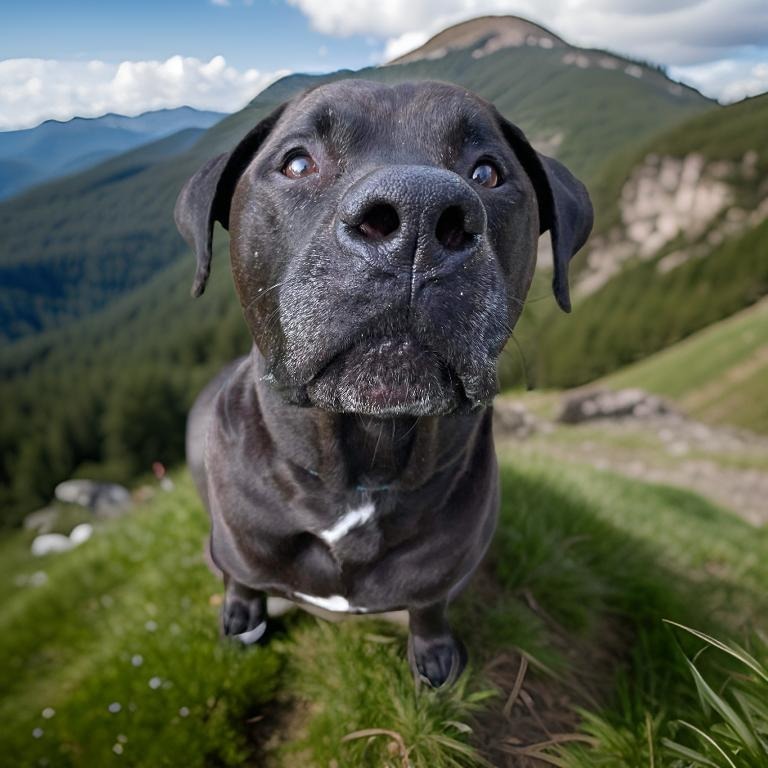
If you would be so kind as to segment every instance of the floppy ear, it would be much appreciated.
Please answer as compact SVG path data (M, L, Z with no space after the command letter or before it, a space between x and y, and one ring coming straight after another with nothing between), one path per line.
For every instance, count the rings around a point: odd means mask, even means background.
M568 281L568 263L585 243L591 231L593 223L593 209L586 187L578 180L558 161L540 154L533 149L522 131L497 113L502 131L532 181L537 196L541 233L549 230L552 243L554 272L553 277L553 291L560 308L567 313L571 311Z
M211 266L213 228L216 221L228 230L231 199L238 181L243 172L284 111L286 104L282 104L254 127L230 153L221 155L207 162L186 182L176 201L174 216L177 228L196 254L197 266L192 291L193 296L198 297L204 292Z

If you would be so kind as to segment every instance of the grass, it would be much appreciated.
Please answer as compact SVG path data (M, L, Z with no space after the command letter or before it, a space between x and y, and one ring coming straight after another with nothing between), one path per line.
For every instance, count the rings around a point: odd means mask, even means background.
M563 750L558 758L575 767L584 755L621 754L615 761L589 764L642 766L651 722L651 745L661 755L663 740L675 737L676 720L702 721L688 666L663 618L735 635L757 622L767 606L768 546L766 535L691 494L575 467L554 467L546 460L503 454L503 512L495 544L479 577L454 610L454 623L471 649L472 671L453 691L435 694L414 689L405 658L404 630L369 618L332 626L300 613L290 615L267 647L245 649L221 642L217 637L218 584L203 565L202 550L207 523L186 475L180 475L177 490L162 495L123 518L100 525L91 541L69 553L34 560L27 553L29 534L7 535L0 543L0 579L5 597L0 611L0 755L13 756L12 765L90 766L126 763L139 766L407 766L434 768L504 764L508 753L547 738L521 704L549 691L557 701L567 697L569 711L586 707L581 726L593 746ZM509 718L501 713L512 688L495 671L499 660L522 652L530 666ZM542 703L537 718L555 717Z
M768 300L763 300L756 305L699 332L685 340L603 379L600 383L613 388L636 386L673 399L692 417L715 423L727 423L757 431L768 432L768 402L758 395L768 380Z
M735 643L726 643L686 627L679 627L705 643L704 651L714 649L737 663L738 667L717 692L701 673L695 660L688 660L707 725L702 728L682 720L678 723L682 737L687 734L692 746L666 738L663 743L669 752L679 757L687 768L705 766L759 768L768 764L768 641L763 637L757 637L754 656Z

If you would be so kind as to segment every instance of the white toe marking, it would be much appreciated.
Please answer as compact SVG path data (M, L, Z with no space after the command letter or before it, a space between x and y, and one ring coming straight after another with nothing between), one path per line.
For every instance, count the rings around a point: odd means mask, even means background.
M333 612L345 612L366 613L364 608L350 606L348 600L342 596L334 595L327 597L319 597L297 592L296 591L295 596L305 602Z
M242 643L248 645L255 643L264 635L267 625L265 620L253 629L233 636Z
M352 529L363 525L371 519L375 513L375 506L371 501L358 508L349 510L336 521L333 526L317 534L329 544L334 544L350 532Z

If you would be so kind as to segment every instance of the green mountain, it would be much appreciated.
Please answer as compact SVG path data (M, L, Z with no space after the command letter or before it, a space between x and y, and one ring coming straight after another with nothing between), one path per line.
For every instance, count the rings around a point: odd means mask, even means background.
M768 123L768 93L697 117L654 138L641 148L621 157L593 187L600 218L583 260L575 291L575 312L567 320L552 313L531 337L539 383L556 386L576 386L639 360L753 304L768 293L768 146L765 141L765 127Z
M701 113L716 113L721 109L694 91L668 80L659 70L608 53L543 42L551 33L510 16L470 22L470 42L463 47L383 67L321 76L293 75L273 84L242 111L220 121L190 146L179 134L115 158L87 172L40 187L0 205L0 330L8 343L0 353L0 392L6 412L0 424L0 506L8 520L49 498L53 485L76 471L124 479L146 469L152 460L175 461L181 456L180 437L186 410L196 389L215 367L247 346L247 338L227 274L224 241L220 240L212 285L199 303L187 298L194 267L187 249L173 227L172 208L181 183L207 158L229 149L269 110L312 84L345 77L362 77L387 82L427 78L454 81L492 100L506 116L521 126L541 149L557 155L588 182L598 180L616 156L643 145L659 131ZM535 308L550 311L551 299Z

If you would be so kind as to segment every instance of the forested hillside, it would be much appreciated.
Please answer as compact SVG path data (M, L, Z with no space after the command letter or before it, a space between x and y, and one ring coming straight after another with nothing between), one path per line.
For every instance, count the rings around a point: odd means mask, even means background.
M570 386L582 384L666 347L704 327L738 312L768 294L768 144L765 140L765 127L768 123L768 95L762 95L691 120L676 129L662 133L629 159L616 163L595 187L596 204L603 213L584 260L573 315L565 319L553 313L536 339L536 363L539 380L549 385Z

